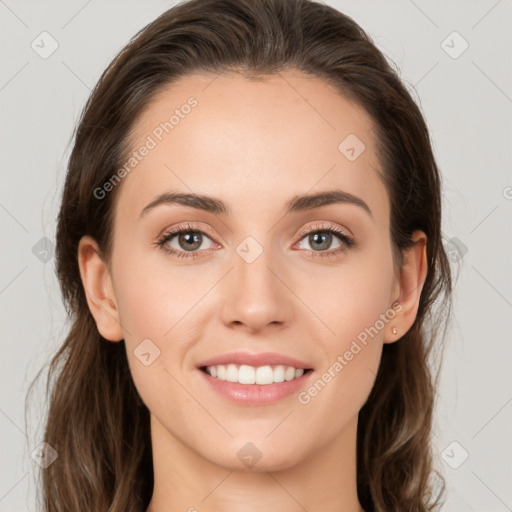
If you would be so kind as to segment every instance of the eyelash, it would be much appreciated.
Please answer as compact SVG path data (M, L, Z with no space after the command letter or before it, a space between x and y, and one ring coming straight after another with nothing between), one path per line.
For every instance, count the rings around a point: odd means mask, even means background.
M168 254L177 258L194 259L201 257L199 253L205 251L178 251L165 245L176 235L189 232L200 233L211 239L211 235L200 229L190 224L187 224L170 230L164 233L159 239L156 244ZM345 252L356 245L353 239L348 236L340 229L330 225L326 226L317 226L313 229L301 234L299 242L308 235L315 233L327 233L337 235L344 245L333 250L325 251L311 251L311 257L319 257L323 258L337 256L341 253Z

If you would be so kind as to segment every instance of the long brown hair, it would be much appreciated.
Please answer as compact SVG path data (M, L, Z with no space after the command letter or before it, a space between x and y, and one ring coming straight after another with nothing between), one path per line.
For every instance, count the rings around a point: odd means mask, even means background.
M285 69L295 69L323 79L336 86L340 94L356 102L373 118L379 155L391 204L390 235L394 252L399 255L412 244L411 233L418 228L427 234L428 271L414 324L399 342L384 345L376 382L359 415L357 446L357 491L365 511L435 511L442 500L446 482L434 467L431 445L435 391L438 379L431 363L440 361L440 350L451 308L451 273L441 234L441 182L425 120L394 68L365 33L351 18L328 6L309 0L191 0L171 8L135 35L103 73L86 104L76 129L63 193L56 235L56 270L71 326L64 343L49 363L46 390L49 409L43 439L57 451L59 459L41 472L41 508L47 512L122 512L146 510L152 494L153 482L149 412L141 400L130 375L124 343L111 343L101 337L88 307L78 268L77 247L82 236L88 234L97 240L104 260L108 262L112 247L113 215L120 185L100 199L93 193L118 171L127 154L130 132L138 116L163 87L193 71L217 73L236 70L249 77L273 74ZM434 484L433 477L438 476L440 487Z

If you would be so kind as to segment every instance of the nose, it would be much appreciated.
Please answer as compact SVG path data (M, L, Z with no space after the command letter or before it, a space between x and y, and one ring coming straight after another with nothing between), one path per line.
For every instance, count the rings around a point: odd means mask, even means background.
M271 258L270 251L264 250L256 260L249 263L235 253L233 259L234 269L226 276L222 292L225 298L221 308L221 319L226 326L248 332L255 333L270 329L281 329L290 325L294 316L294 295L287 285L287 277L283 265Z

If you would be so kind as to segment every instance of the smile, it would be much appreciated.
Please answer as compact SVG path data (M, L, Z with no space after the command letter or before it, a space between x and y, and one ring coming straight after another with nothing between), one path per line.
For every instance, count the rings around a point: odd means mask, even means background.
M289 381L299 378L306 372L310 371L309 369L297 368L291 366L279 365L268 365L256 367L248 365L226 364L228 365L216 365L203 367L200 369L212 377L220 380L247 385L255 384L260 385L267 385Z

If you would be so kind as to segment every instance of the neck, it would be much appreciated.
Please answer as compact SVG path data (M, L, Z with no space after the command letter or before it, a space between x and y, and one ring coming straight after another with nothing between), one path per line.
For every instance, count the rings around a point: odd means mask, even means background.
M300 510L321 510L325 512L364 512L358 501L356 478L356 450L357 416L347 425L340 434L321 448L290 467L283 467L276 456L272 464L263 465L264 456L250 469L240 470L240 464L220 466L205 458L173 436L155 417L151 416L151 429L153 448L154 489L148 512L162 512L170 510L181 510L189 512L258 512L279 510L283 512L296 512Z

